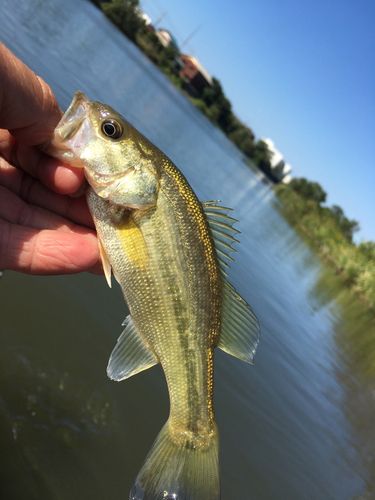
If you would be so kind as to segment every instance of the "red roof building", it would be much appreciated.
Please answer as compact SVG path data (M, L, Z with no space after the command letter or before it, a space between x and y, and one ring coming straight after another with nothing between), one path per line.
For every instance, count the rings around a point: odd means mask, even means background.
M183 68L180 72L180 76L184 77L186 81L196 89L200 90L205 87L212 85L212 81L211 77L198 60L198 59L193 56L182 54L181 59L184 64Z

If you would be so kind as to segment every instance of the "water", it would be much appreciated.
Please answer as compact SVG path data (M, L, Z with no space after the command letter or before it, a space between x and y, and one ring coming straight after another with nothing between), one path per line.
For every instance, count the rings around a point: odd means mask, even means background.
M202 200L221 199L241 222L240 246L230 273L231 281L253 307L262 325L262 339L252 367L218 351L215 363L215 406L221 439L222 499L271 500L342 500L375 498L374 468L375 320L345 288L331 270L319 262L280 216L277 202L260 174L249 169L240 153L213 127L123 35L116 31L93 5L82 0L19 0L16 11L12 0L1 0L0 39L52 87L63 110L68 106L75 90L80 89L92 99L110 103L178 164ZM161 368L155 367L119 384L106 379L106 364L127 313L118 285L109 290L103 277L90 276L32 277L6 271L0 283L0 412L2 452L0 456L0 499L57 500L127 498L132 483L152 443L167 418L169 405L166 386Z

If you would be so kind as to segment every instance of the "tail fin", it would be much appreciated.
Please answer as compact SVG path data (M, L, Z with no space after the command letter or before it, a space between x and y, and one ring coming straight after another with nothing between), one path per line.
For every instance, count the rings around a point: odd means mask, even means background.
M174 440L170 423L167 421L154 443L133 485L130 495L130 500L220 500L219 449L219 443L218 432L216 424L212 435L206 445L194 445L186 440Z

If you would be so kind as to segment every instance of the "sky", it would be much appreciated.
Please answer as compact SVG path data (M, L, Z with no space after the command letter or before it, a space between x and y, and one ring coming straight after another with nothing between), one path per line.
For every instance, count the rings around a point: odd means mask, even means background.
M234 112L242 122L251 128L256 138L271 138L287 163L292 165L292 177L303 177L320 184L327 193L327 206L338 205L342 207L347 217L358 221L362 230L356 235L356 241L375 240L375 0L238 0L140 0L140 6L160 28L169 30L182 47L180 51L196 56L210 74L219 80Z

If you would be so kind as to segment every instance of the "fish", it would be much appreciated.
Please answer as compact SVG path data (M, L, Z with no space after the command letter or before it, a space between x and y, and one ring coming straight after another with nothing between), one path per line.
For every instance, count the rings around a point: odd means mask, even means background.
M129 500L218 500L220 496L219 438L213 403L214 351L218 348L248 363L252 363L260 335L259 323L252 309L228 281L228 270L237 230L232 227L237 221L228 215L230 209L222 206L217 201L200 202L186 178L170 159L111 107L89 99L79 90L55 130L45 152L73 166L83 168L88 185L86 199L95 224L105 276L110 287L112 274L120 285L130 313L123 323L124 329L109 359L107 373L112 380L121 381L161 363L167 383L170 400L169 418L158 435L137 476L130 492Z

